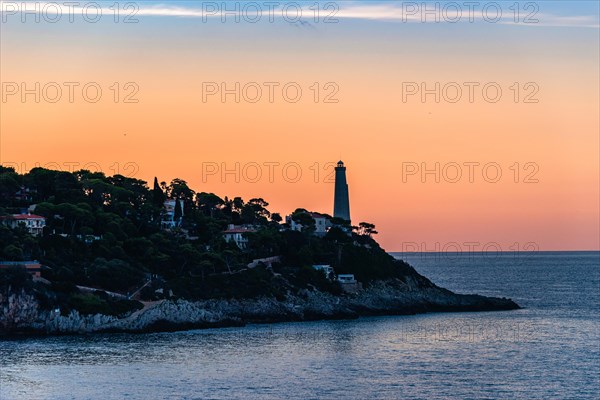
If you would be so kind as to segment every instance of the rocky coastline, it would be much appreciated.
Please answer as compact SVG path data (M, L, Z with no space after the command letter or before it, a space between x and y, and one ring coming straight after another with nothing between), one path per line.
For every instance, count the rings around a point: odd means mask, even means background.
M45 335L82 334L106 332L120 332L139 333L236 326L242 326L249 323L265 323L336 319L348 319L376 315L406 315L431 312L466 312L512 310L521 308L511 299L457 294L439 287L417 275L404 280L397 279L375 282L355 294L334 295L316 290L304 289L295 294L288 294L285 299L262 297L254 299L213 299L201 301L165 300L144 303L143 309L118 317L99 314L83 315L73 309L67 316L55 310L43 310L34 295L22 290L0 294L0 335L34 334Z

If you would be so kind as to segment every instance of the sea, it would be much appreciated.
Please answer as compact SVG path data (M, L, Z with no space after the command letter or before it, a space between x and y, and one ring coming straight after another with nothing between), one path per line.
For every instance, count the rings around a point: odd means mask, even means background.
M251 325L243 327L149 334L108 334L77 336L0 339L0 400L71 399L366 399L599 399L600 392L600 252L525 252L492 254L464 253L395 253L437 284L457 292L511 298L524 308L512 311L469 313L437 313L409 316L369 317L355 320Z

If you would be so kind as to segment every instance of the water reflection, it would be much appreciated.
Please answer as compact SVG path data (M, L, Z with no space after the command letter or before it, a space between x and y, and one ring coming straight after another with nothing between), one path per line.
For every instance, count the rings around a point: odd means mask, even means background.
M500 271L480 265L416 266L435 281L443 280L458 291L501 291L527 307L522 310L491 313L467 313L367 318L350 321L329 321L248 326L244 327L141 335L117 334L0 340L0 399L8 399L172 399L216 398L229 399L268 399L357 398L366 399L423 398L434 399L457 398L593 398L600 390L597 374L600 358L598 322L599 314L597 287L600 269L596 257L576 257L572 259L540 257L541 265L530 265L526 271L506 265Z

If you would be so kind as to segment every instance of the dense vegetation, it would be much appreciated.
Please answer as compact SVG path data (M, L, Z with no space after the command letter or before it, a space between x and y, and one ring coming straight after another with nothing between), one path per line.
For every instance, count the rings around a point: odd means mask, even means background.
M42 236L30 236L24 227L13 229L0 225L0 260L39 260L45 267L43 277L52 283L36 290L51 308L60 304L64 309L74 308L86 312L119 310L123 305L100 293L84 294L77 290L78 285L125 294L138 291L144 301L165 298L205 299L210 298L249 298L268 294L283 300L287 292L312 287L338 294L340 287L310 266L314 264L331 264L338 273L353 273L365 286L374 280L405 276L413 271L407 264L397 261L383 251L372 237L376 232L373 225L362 223L357 227L350 227L346 221L332 218L332 226L324 237L316 236L314 220L305 210L298 209L293 215L294 220L302 224L302 231L294 231L282 223L281 215L268 211L268 203L261 199L221 198L212 193L194 192L183 179L175 179L169 183L154 181L152 189L143 181L118 175L108 177L101 173L82 170L73 173L36 168L25 174L18 174L13 169L0 167L0 216L19 212L35 204L34 213L46 217L46 227ZM257 232L247 233L248 245L243 251L234 243L225 241L222 234L229 224L254 226ZM175 208L175 219L182 221L175 229L161 229L161 221L164 217L164 202L166 198L183 200L183 209ZM16 284L29 285L22 274L5 270L0 272L0 285ZM281 255L281 261L268 268L262 264L253 269L246 267L252 259ZM131 303L129 309L139 306Z

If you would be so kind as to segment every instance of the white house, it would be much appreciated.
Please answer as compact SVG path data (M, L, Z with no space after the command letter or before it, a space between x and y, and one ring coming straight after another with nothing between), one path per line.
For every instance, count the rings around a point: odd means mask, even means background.
M330 220L328 216L319 213L313 212L308 213L315 221L315 230L314 234L318 236L324 236L327 232L331 226ZM286 216L286 221L290 226L291 230L302 231L302 224L297 223L293 220L291 215Z
M357 283L357 282L353 274L339 274L338 277L338 282L342 283L343 284L353 284Z
M334 276L334 268L329 265L312 265L312 268L316 270L321 271L323 272L326 278L333 280Z
M161 228L166 229L172 229L181 225L181 221L183 217L184 213L184 204L183 200L168 199L164 202L164 206L163 213L161 221ZM178 220L175 220L175 208L178 200L181 211L181 218L178 218Z
M257 232L254 228L242 226L237 226L230 224L227 230L226 229L223 233L224 240L228 242L232 241L236 243L237 246L241 249L245 249L247 245L248 241L247 237L245 235L246 233Z
M362 290L362 284L356 280L354 274L339 274L337 278L339 284L342 290L348 293L355 293Z
M0 217L0 222L4 225L10 228L16 228L19 226L24 226L28 231L32 235L37 236L42 234L43 229L46 225L46 221L45 217L33 214L28 213L26 214L15 214L8 216L4 216Z

